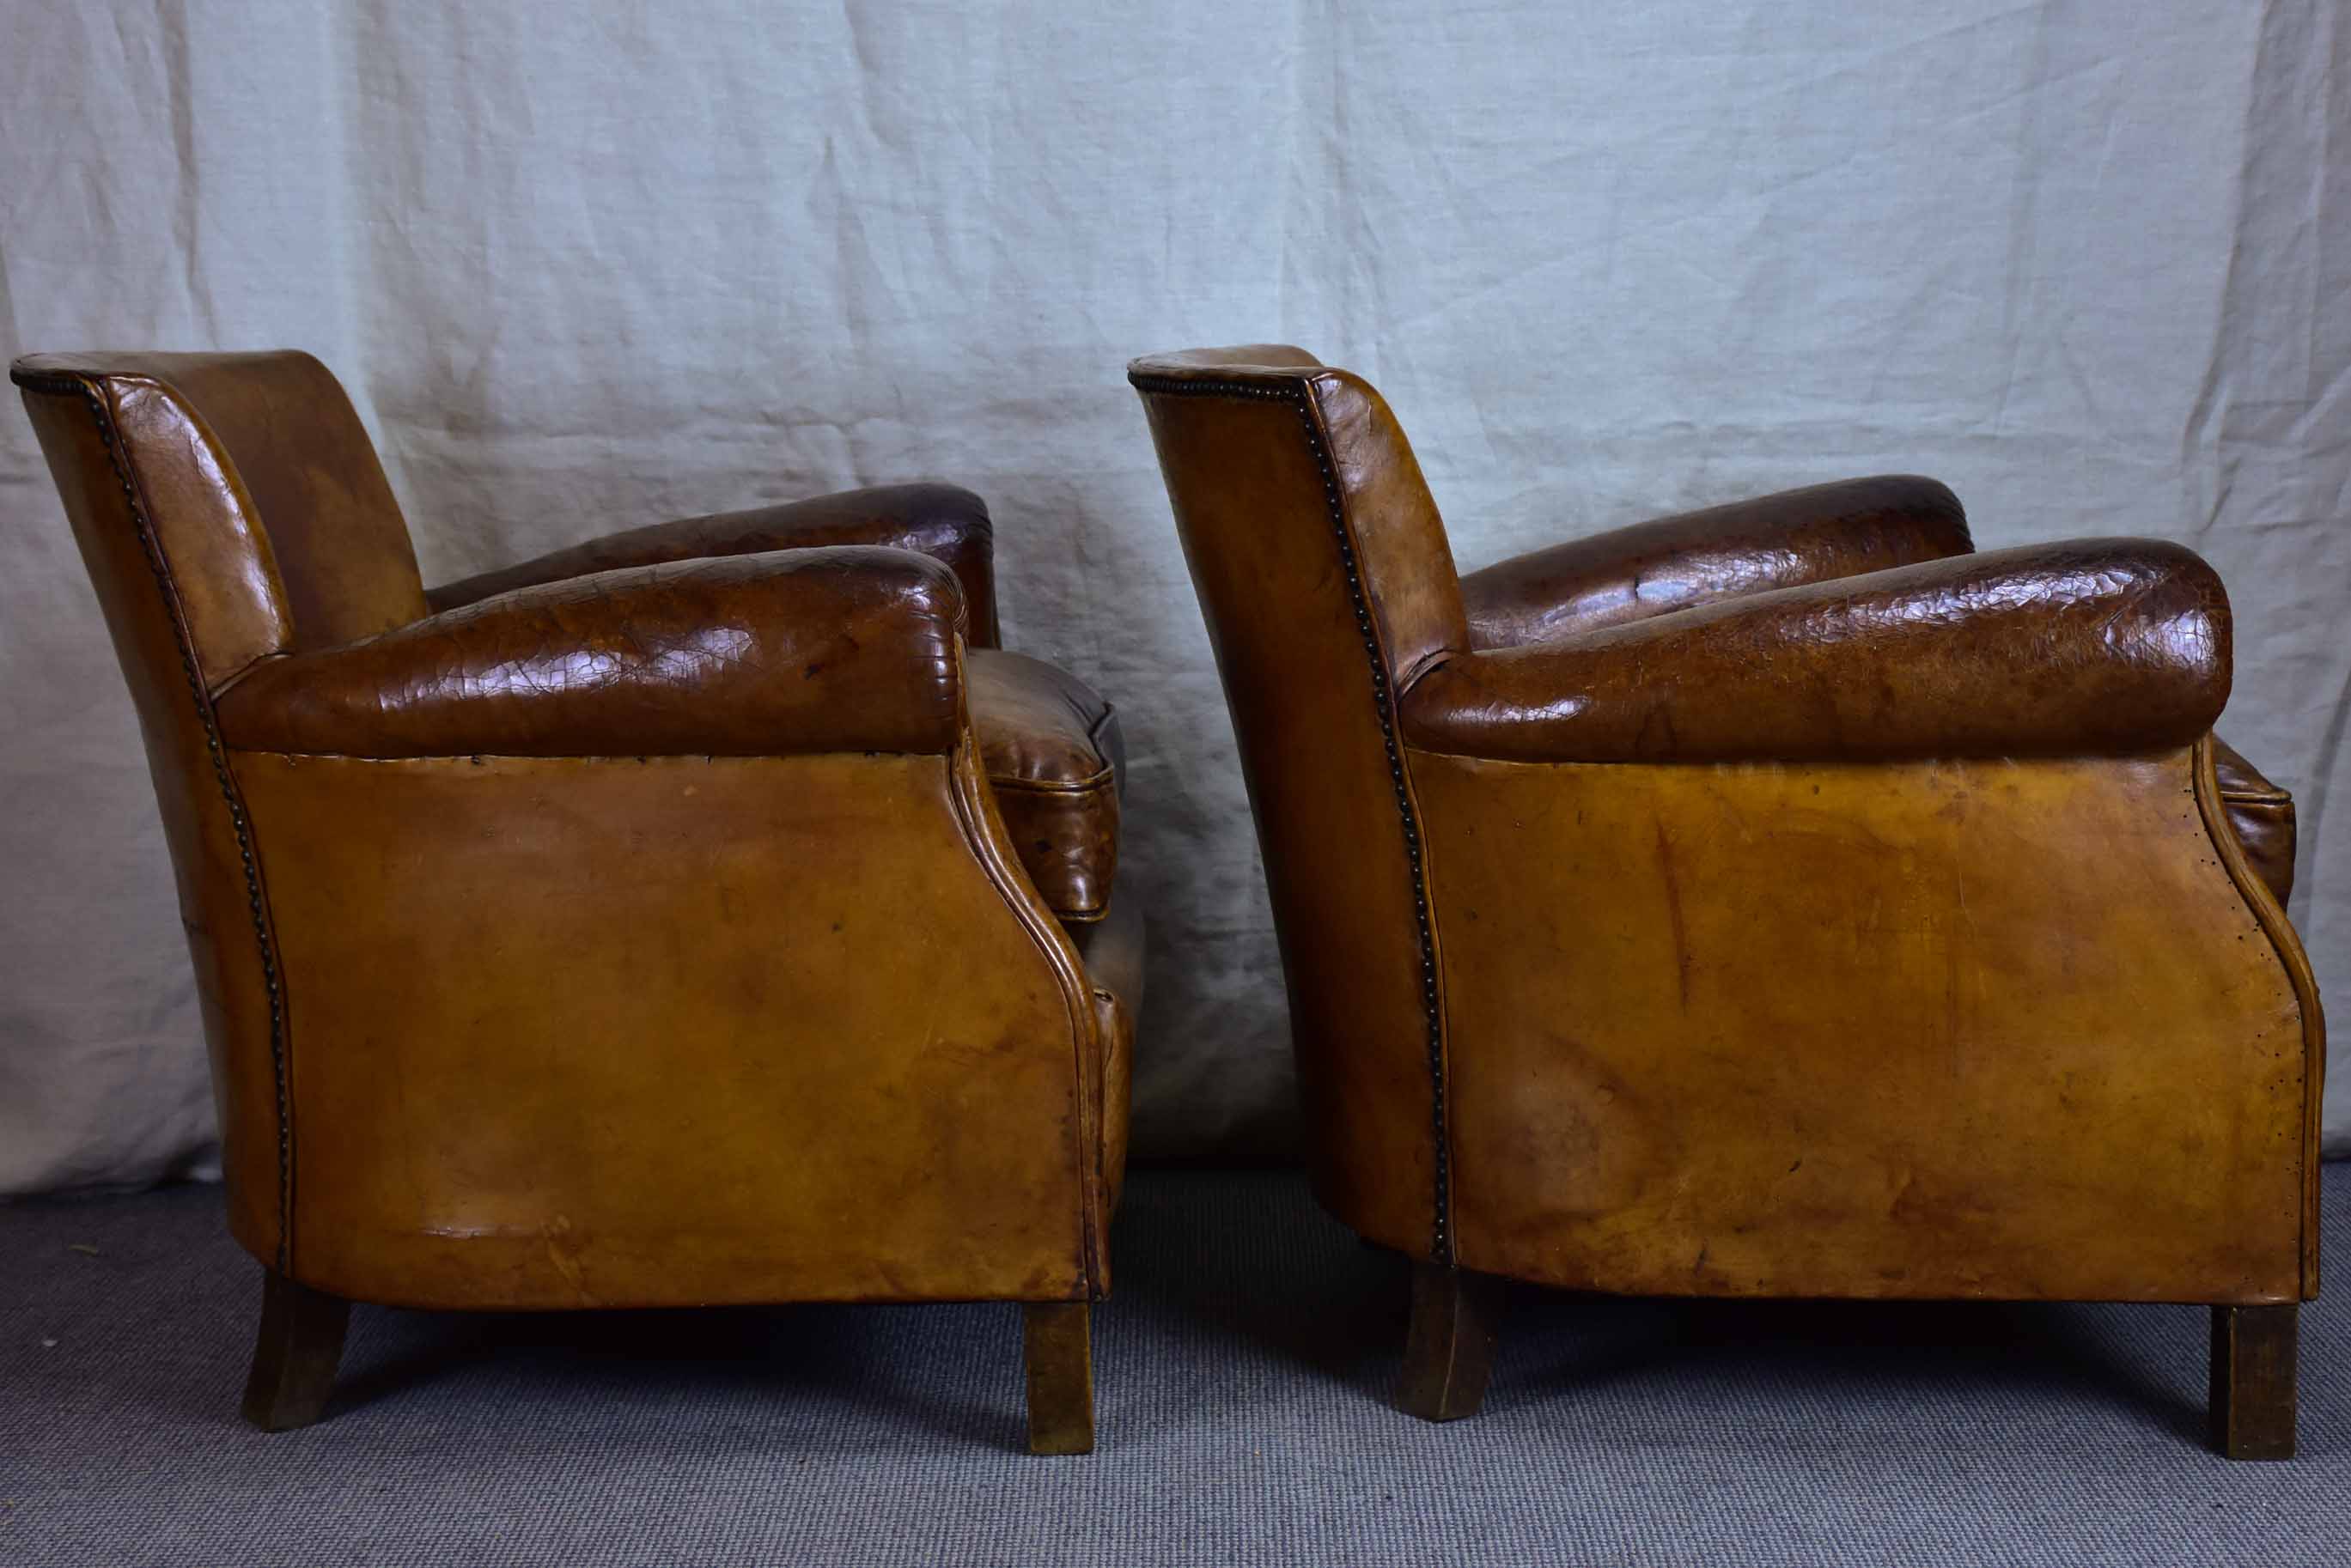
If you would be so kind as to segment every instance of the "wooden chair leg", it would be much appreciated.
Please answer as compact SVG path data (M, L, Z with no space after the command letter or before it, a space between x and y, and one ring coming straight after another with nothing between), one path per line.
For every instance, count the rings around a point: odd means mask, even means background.
M329 1396L344 1344L350 1304L346 1300L313 1290L272 1270L266 1272L262 1310L257 1342L242 1404L243 1417L264 1431L280 1431L308 1426L319 1418Z
M1083 1302L1025 1303L1024 1335L1029 1450L1039 1455L1075 1455L1092 1452L1094 1445L1093 1395L1089 1304Z
M1428 1262L1416 1262L1412 1284L1411 1316L1398 1403L1407 1412L1435 1423L1464 1418L1477 1414L1489 1379L1500 1304L1500 1281Z
M2292 1459L2295 1453L2298 1306L2290 1304L2258 1306L2216 1306L2211 1311L2209 1413L2214 1447L2231 1459L2281 1460Z

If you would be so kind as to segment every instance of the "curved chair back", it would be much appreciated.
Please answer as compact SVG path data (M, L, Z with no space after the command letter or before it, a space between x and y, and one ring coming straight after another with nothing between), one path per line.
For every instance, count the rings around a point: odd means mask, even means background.
M305 353L115 354L30 357L12 369L57 484L133 696L166 831L212 1054L232 1226L257 1255L282 1257L292 1175L286 1126L285 1002L244 804L224 754L212 708L214 696L260 659L385 631L425 614L423 587L404 523L364 430L333 375Z
M1324 1202L1372 1239L1415 1253L1445 1256L1442 1016L1420 852L1419 817L1395 732L1395 694L1436 660L1469 646L1459 584L1441 521L1406 439L1380 395L1362 379L1286 346L1254 346L1139 359L1129 369L1144 402L1234 721L1280 940L1313 1178Z

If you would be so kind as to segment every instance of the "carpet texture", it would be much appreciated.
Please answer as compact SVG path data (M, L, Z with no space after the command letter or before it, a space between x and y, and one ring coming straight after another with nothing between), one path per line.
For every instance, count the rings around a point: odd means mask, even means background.
M270 1438L235 1417L259 1272L225 1236L216 1190L191 1187L115 1199L40 1200L0 1208L0 1563L2340 1563L2351 1560L2351 1314L2325 1302L2304 1311L2302 1459L2294 1464L2228 1464L2201 1445L2206 1313L2184 1307L1660 1303L1515 1292L1484 1415L1441 1429L1395 1413L1385 1401L1401 1354L1403 1272L1316 1210L1294 1177L1141 1173L1116 1228L1119 1295L1096 1314L1100 1449L1088 1459L1035 1459L1023 1453L1018 1310L1005 1305L481 1317L360 1308L328 1421ZM2351 1166L2326 1175L2331 1249L2345 1257Z

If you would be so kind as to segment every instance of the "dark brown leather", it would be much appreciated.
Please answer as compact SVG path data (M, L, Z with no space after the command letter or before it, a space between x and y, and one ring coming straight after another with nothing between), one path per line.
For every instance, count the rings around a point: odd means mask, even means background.
M957 736L956 631L962 606L953 576L941 563L902 550L847 547L695 560L625 569L515 590L344 647L265 660L218 698L223 732L232 744L253 750L380 757L468 755L781 755L830 751L947 752Z
M1834 541L1809 503L1764 502L1738 531L1720 519L1633 532L1625 563L1597 549L1488 597L1489 633L1545 628L1523 647L1476 649L1478 597L1464 603L1401 431L1363 413L1376 393L1294 351L1255 348L1163 357L1133 366L1233 712L1281 946L1317 1195L1368 1238L1458 1266L1572 1287L1672 1293L2289 1301L2315 1290L2315 1134L2325 1035L2307 960L2232 831L2207 730L2229 688L2228 609L2210 569L2179 547L2127 541L1974 555L1931 489L1889 498L1921 520L1888 549L1939 557L1813 583L1767 585L1871 557L1868 538ZM1631 620L1660 569L1712 600ZM1689 529L1703 571L1658 540Z
M2216 735L2213 749L2220 794L2233 831L2253 868L2271 889L2281 906L2288 902L2294 884L2297 830L2294 802L2289 792L2269 781L2242 756Z
M1122 742L1113 708L1083 682L1043 660L998 650L972 650L966 664L970 712L989 783L1024 867L1049 906L1064 920L1097 920L1105 913L1115 876L1119 826Z
M231 1224L237 1240L287 1280L357 1300L494 1308L838 1299L1086 1299L1108 1289L1107 1220L1122 1159L1133 988L1089 969L1021 865L981 762L958 633L967 595L946 563L899 548L841 547L694 557L528 587L429 617L372 456L331 377L300 356L48 358L15 367L136 701L176 873L214 1066ZM1007 767L1040 769L1050 736L1023 732Z
M955 572L966 597L971 646L994 648L998 642L991 521L984 500L966 489L935 483L873 487L758 508L677 520L617 533L430 589L426 597L436 612L514 589L609 570L700 557L747 555L783 549L848 545L884 545L918 551L946 563Z
M1511 558L1463 576L1461 584L1473 646L1487 649L1549 639L1754 592L1843 577L1966 553L1973 549L1963 510L1948 486L1917 475L1886 475L1811 486L1610 530Z
M1453 658L1412 687L1402 710L1406 737L1428 751L1529 762L1677 762L2114 754L2183 747L2210 728L2229 695L2231 618L2218 576L2189 550L2160 541L2081 541L1964 556L1726 600L1544 643Z

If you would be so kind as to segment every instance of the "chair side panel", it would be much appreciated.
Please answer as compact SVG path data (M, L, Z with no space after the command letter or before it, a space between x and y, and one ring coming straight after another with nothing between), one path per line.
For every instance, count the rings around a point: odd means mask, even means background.
M304 1282L363 1300L441 1307L547 1307L811 1300L1075 1299L1089 1295L1087 1188L1098 1167L1081 1061L1094 1049L1088 998L975 850L947 757L864 754L765 758L372 760L236 753L283 936L298 1146L295 1252Z
M1411 753L1428 821L1430 879L1445 939L1462 1259L1470 1267L1569 1286L1656 1293L2288 1302L2300 1296L2310 1028L2288 971L2207 836L2187 750L2157 758L1855 765L1529 765Z

